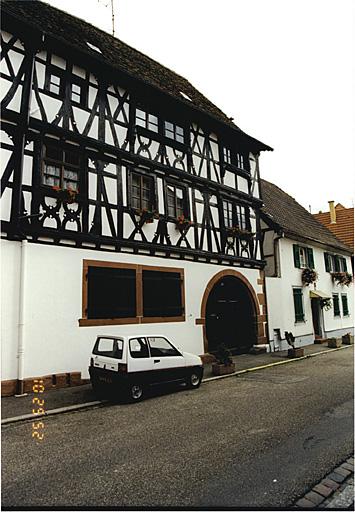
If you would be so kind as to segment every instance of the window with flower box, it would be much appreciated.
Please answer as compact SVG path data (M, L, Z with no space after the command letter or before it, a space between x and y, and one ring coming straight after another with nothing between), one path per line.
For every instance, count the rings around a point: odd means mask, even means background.
M176 185L172 183L167 183L166 186L167 210L168 216L176 218L183 216L187 216L187 208L186 189L182 187Z
M129 201L131 208L141 211L152 211L156 208L155 199L155 191L154 180L151 176L147 176L136 172L130 172L129 189L130 190L129 197Z
M78 192L79 186L80 156L78 152L60 147L49 143L44 145L43 150L42 175L42 185L53 187L65 190L71 190Z
M314 262L313 249L308 247L298 246L300 245L293 244L294 264L296 268L309 268L314 269L315 267Z
M328 253L324 253L324 258L325 268L326 272L347 272L347 265L346 258L336 255Z

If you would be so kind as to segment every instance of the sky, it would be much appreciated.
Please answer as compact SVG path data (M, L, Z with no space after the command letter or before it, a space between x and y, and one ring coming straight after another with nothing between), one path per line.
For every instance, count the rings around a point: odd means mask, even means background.
M314 213L327 210L329 199L348 207L353 207L355 158L355 2L348 0L114 0L115 36L183 76L222 110L245 132L272 147L274 152L262 152L260 160L261 177L273 182ZM86 20L112 34L111 11L111 0L45 0L50 4Z

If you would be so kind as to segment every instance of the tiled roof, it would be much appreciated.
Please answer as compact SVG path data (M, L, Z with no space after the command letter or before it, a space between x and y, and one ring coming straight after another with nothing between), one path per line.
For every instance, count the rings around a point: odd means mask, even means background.
M339 239L345 244L350 247L353 252L354 248L354 208L344 208L340 203L335 207L336 215L336 223L330 223L330 212L322 212L313 215L315 219L320 222L325 226Z
M189 81L152 59L109 34L83 20L51 6L38 0L1 0L1 10L19 23L31 26L33 30L39 31L48 35L57 40L59 44L74 48L122 73L141 82L149 85L161 92L169 95L179 102L180 107L183 103L191 109L195 109L208 115L218 121L224 123L254 144L257 150L269 150L273 149L245 133L228 118L222 111L191 85ZM100 53L89 47L88 43L100 49ZM181 93L192 100L185 98Z
M282 229L283 232L291 237L306 239L312 242L316 242L350 253L349 247L345 245L325 227L309 212L303 207L292 197L271 182L261 179L261 191L264 204L262 210L272 222Z

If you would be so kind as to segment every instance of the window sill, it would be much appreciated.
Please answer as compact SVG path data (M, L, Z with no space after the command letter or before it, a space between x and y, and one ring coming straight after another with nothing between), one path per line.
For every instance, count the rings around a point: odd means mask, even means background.
M78 319L79 325L80 327L91 326L114 325L136 324L155 323L178 322L185 322L185 315L180 316L172 317L138 317L130 318L96 319L92 319L82 318Z
M138 317L133 317L135 318L130 318L96 319L92 319L82 318L78 319L79 325L80 327L85 326L92 326L111 325L134 324L140 323Z

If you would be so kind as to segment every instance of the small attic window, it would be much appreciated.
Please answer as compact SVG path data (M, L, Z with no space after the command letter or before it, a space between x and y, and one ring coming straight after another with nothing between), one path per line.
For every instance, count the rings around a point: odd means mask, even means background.
M180 92L181 96L185 99L189 101L193 101L192 100L188 95L181 91Z
M102 53L100 49L100 48L97 47L90 43L91 42L86 41L87 46L91 49L97 52Z

